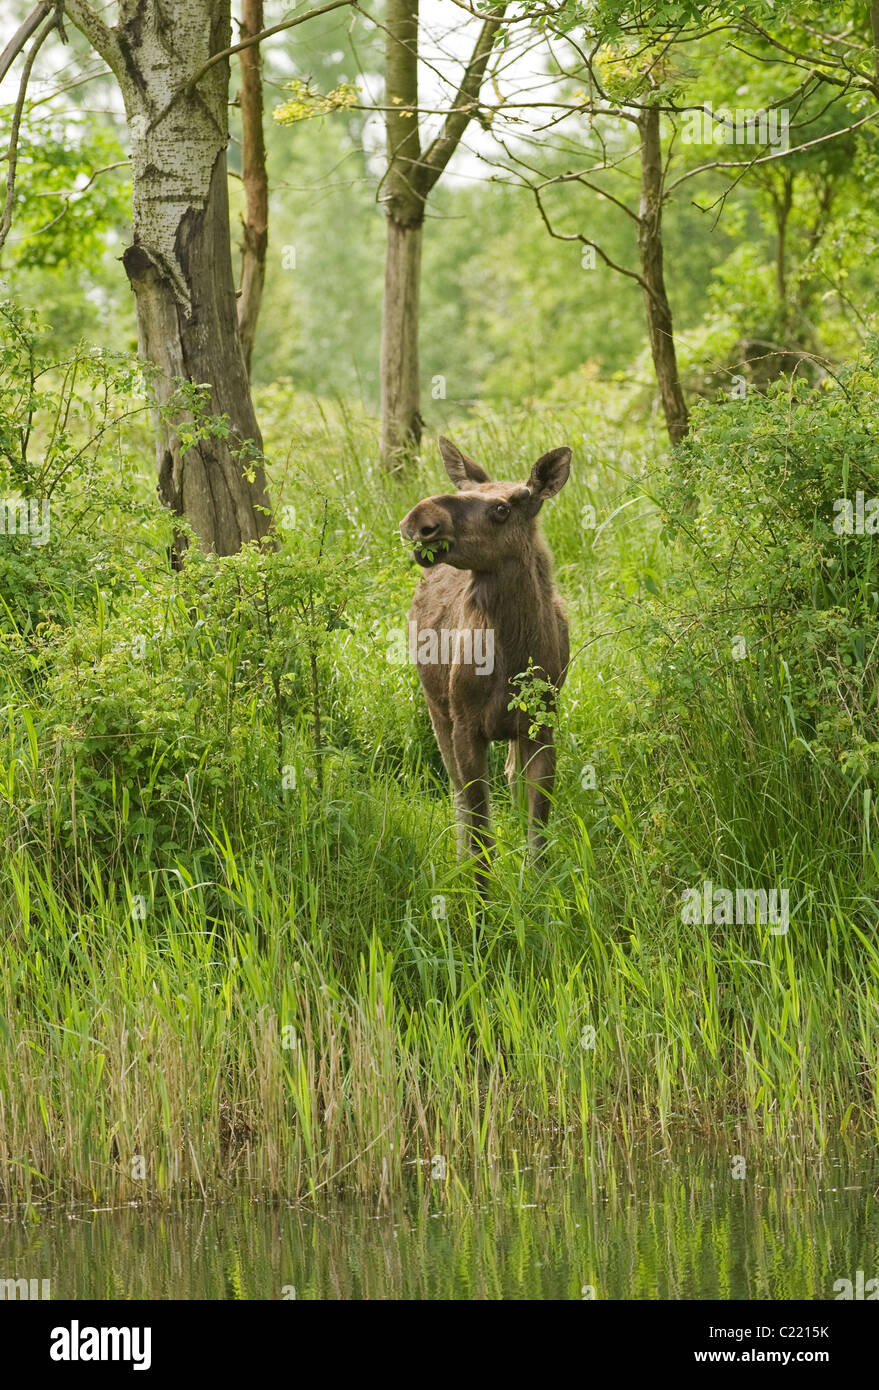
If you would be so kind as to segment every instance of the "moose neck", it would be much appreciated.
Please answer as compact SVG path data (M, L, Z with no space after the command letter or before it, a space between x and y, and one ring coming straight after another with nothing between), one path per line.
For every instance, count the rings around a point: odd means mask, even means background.
M501 641L516 647L523 643L533 642L548 624L553 592L550 555L541 537L535 536L519 555L505 557L498 569L473 573L469 589L469 598L485 617L487 624L495 628Z

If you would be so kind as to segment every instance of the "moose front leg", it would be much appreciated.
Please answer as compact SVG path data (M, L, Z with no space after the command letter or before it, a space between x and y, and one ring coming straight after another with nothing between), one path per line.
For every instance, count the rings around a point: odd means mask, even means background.
M544 850L546 839L544 831L549 817L555 777L556 755L551 731L543 730L536 740L522 737L519 741L523 779L527 789L529 821L528 835L530 848L534 859L539 858Z
M487 741L467 729L453 728L453 749L461 786L460 792L456 799L461 817L464 851L481 862L477 875L480 882L484 882L484 872L494 846L494 841L490 831L489 799L487 769Z
M427 699L428 710L441 756L452 785L457 831L457 851L460 858L469 851L466 841L465 814L462 785L453 749L452 723L449 717L432 701Z

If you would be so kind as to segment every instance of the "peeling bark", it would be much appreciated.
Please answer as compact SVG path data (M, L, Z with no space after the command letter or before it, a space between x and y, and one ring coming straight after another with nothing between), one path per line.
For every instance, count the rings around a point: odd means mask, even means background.
M120 82L130 135L133 179L133 238L122 259L136 298L140 351L154 369L159 495L176 514L187 517L204 548L226 555L265 535L270 523L264 474L259 461L262 443L251 400L237 320L228 208L227 169L229 61L216 62L190 92L186 82L211 56L230 47L230 0L192 0L167 6L160 0L120 0L118 26L108 29L81 0L66 0L67 11L110 65ZM210 387L209 413L228 417L228 437L201 438L184 449L178 428L191 422L191 414L174 406L179 381Z

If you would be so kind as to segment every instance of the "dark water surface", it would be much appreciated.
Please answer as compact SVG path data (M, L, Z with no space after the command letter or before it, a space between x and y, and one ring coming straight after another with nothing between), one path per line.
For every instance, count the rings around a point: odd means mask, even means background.
M849 1279L854 1289L879 1275L879 1167L850 1159L807 1160L783 1172L732 1177L732 1159L724 1160L672 1162L660 1156L602 1175L553 1170L502 1174L474 1200L452 1175L445 1184L426 1180L410 1196L381 1206L352 1196L294 1206L241 1201L210 1207L195 1203L167 1213L136 1208L40 1212L39 1221L0 1219L0 1278L49 1279L52 1298L149 1299L596 1299L836 1299L835 1281Z

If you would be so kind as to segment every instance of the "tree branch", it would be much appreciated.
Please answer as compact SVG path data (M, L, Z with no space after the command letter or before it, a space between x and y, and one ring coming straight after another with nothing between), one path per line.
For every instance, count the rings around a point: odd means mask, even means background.
M654 292L643 275L617 263L610 258L597 243L579 233L562 233L555 230L549 218L542 201L539 187L523 180L534 196L540 216L549 235L555 239L570 242L576 242L594 249L608 267L628 278L635 280L647 294L653 296Z
M48 0L42 0L20 26L0 55L0 83L2 81L15 59L22 50L31 36L49 12L52 7Z
M874 111L856 122L802 144L744 161L728 160L718 160L709 162L686 171L667 186L665 194L666 199L679 186L690 178L711 169L738 168L746 172L752 168L790 158L818 146L850 134L866 124L877 119L879 112Z
M280 32L296 26L310 19L354 3L356 0L331 0L331 3L310 10L249 36L241 42L211 56L186 83L183 91L187 96L191 93L209 69L217 63Z
M497 33L502 23L507 1L502 0L484 22L455 98L440 133L425 152L418 180L421 193L426 197L441 175L458 146L469 123L478 107L481 86Z
M8 167L2 215L0 219L0 251L5 244L11 227L14 203L20 123L32 69L39 50L51 31L59 26L59 14L53 7L47 6L49 14L37 31L23 67L18 94L13 114L7 151Z
M64 201L61 210L46 223L31 232L25 233L12 238L12 244L18 244L42 235L56 225L67 215L74 197L79 198L86 192L101 174L130 165L130 160L124 159L96 169L83 187L65 191L52 191L38 196L60 198Z
M64 10L74 25L92 45L119 79L123 67L122 50L115 30L106 24L86 0L62 0Z

